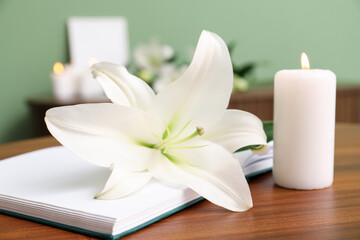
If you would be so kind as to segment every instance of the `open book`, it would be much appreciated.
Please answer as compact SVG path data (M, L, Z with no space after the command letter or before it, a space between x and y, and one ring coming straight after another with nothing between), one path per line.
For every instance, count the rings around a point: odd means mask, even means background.
M122 237L160 220L193 204L204 199L189 188L175 188L154 180L137 192L125 198L117 200L97 200L93 198L102 188L110 173L109 169L101 168L81 160L63 147L59 146L35 151L10 158L0 161L0 213L6 214L22 218L100 238L116 239ZM272 169L272 152L262 156L254 155L248 150L235 154L240 160L246 175L251 176Z
M270 147L270 149L266 154L262 155L257 155L255 154L250 150L243 151L234 153L234 156L239 160L242 167L244 173L248 180L251 177L267 172L271 170L273 166L273 141L271 141L267 143Z

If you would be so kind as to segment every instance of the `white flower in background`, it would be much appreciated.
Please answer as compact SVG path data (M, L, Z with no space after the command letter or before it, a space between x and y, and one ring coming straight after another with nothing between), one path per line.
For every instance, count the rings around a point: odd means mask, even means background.
M220 37L212 33L203 30L192 63L183 75L156 95L144 81L128 73L125 67L110 63L99 63L92 66L93 74L113 103L89 104L54 108L47 111L45 120L50 131L63 145L82 159L103 167L111 167L112 172L104 188L95 198L102 199L114 199L126 196L141 188L153 177L170 183L187 186L215 204L234 211L244 211L252 207L252 201L250 191L239 162L231 155L235 150L248 145L266 145L266 136L262 127L262 123L255 115L239 110L226 110L231 95L233 80L232 65L226 45Z
M154 83L155 77L156 79L156 74L155 74L151 71L144 69L143 70L139 70L136 75L141 79L145 81L146 83L151 84L153 81Z
M161 68L158 77L154 82L152 86L152 87L156 93L160 92L162 89L178 78L186 71L187 67L187 66L178 67L174 64L169 64L171 63L167 64L164 64Z
M174 55L174 51L170 46L166 45L160 45L157 39L152 39L148 45L142 44L138 46L134 49L134 59L135 65L137 69L141 69L149 71L154 74L158 73L161 67L167 60L171 59Z
M247 91L249 88L249 84L247 80L243 78L236 74L234 74L233 87L233 92L239 92L237 91L243 92Z

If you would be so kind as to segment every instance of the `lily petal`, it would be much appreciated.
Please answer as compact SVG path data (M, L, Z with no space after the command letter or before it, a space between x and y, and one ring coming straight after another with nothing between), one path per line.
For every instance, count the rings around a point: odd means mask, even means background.
M203 31L200 37L193 60L186 72L181 77L161 91L154 99L152 104L149 109L152 114L159 116L167 122L172 129L178 129L185 125L188 121L193 120L192 124L206 128L220 120L224 112L228 105L232 89L233 81L232 65L229 53L226 45L220 37L211 32Z
M96 199L117 199L122 198L129 195L138 190L148 183L152 177L151 173L147 171L141 172L133 172L125 171L120 167L113 165L111 174L106 184L100 193L95 196Z
M228 151L233 152L243 147L251 145L266 145L266 135L263 129L263 125L260 119L251 113L239 110L226 110L226 111L221 120L218 124L207 131L202 137L203 138L218 144L222 146L228 150ZM263 148L264 150L269 148Z
M230 152L218 145L206 141L198 140L192 142L193 147L206 145L206 147L172 150L168 150L167 154L174 157L171 160L163 155L149 166L149 170L155 177L173 184L182 184L189 187L213 203L233 211L245 211L252 207L252 201L250 191L241 167L238 161L234 158Z
M260 148L256 149L251 149L252 152L257 155L264 155L268 153L271 149L272 148L268 145L262 145Z
M152 100L155 96L154 91L142 80L132 75L128 72L124 66L112 63L104 62L94 64L91 68L94 78L98 80L108 98L114 103L144 110L147 110Z
M53 108L47 111L45 119L48 129L55 138L67 148L82 159L100 166L107 167L114 163L126 169L130 169L136 171L141 171L146 169L147 160L154 150L141 145L142 142L150 143L157 140L152 135L149 129L159 132L163 131L163 124L142 111L122 106L108 103L102 104L88 104Z

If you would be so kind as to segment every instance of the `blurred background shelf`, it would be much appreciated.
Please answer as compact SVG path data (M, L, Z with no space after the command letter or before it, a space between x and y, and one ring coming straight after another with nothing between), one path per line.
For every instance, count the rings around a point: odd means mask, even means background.
M250 91L242 93L237 93L233 94L228 108L239 109L250 112L258 116L261 120L266 121L273 121L273 103L274 99L272 86L261 86L250 90ZM360 85L341 85L337 87L336 108L336 122L351 123L360 123Z
M274 98L273 93L273 85L263 85L261 86L254 87L247 92L238 92L233 94L230 101L229 108L234 109L239 109L250 112L258 116L263 121L273 121L273 102ZM53 107L87 103L94 103L109 102L109 100L105 98L93 99L91 101L80 98L76 98L66 101L57 100L50 96L44 96L40 97L33 97L28 99L27 103L30 109L32 120L33 136L42 136L49 135L49 133L44 122L45 111ZM360 85L341 85L337 87L336 117L336 121L344 123L360 123Z
M50 135L49 131L47 129L44 119L46 111L51 108L56 107L80 104L91 103L98 103L111 102L106 98L99 98L90 100L79 97L67 100L60 100L53 97L49 95L50 96L42 96L32 97L27 99L27 104L30 109L31 118L32 130L33 137L36 137Z

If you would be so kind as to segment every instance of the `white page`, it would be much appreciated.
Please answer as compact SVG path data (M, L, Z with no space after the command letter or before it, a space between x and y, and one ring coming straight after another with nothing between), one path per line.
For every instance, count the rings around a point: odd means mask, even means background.
M249 175L253 173L259 172L270 169L273 167L273 141L271 141L267 143L270 147L269 151L265 154L263 155L258 155L254 154L251 150L247 150L239 152L234 153L234 155L239 161L243 169L245 175Z
M167 186L154 180L143 189L125 198L117 200L96 200L92 197L101 190L107 179L110 173L109 169L99 167L81 160L64 148L59 146L40 150L21 155L0 161L0 195L10 196L40 203L53 205L59 207L112 218L121 219L143 211L155 205L163 204L164 200L174 197L179 198L184 194L184 189L175 188Z

